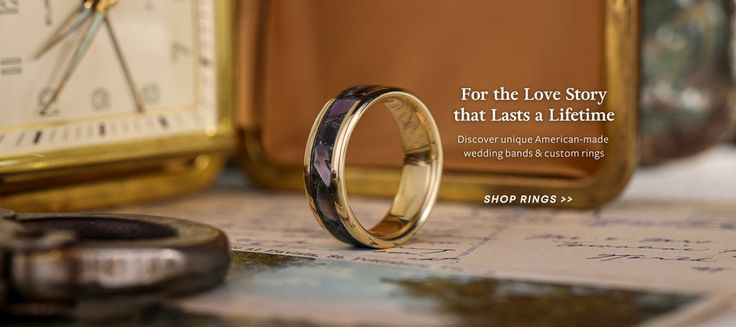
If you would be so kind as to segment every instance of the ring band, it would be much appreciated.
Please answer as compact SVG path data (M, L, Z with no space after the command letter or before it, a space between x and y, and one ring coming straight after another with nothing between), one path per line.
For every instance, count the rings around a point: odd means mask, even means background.
M402 89L376 86L358 86L344 91L325 105L312 127L305 155L305 184L308 201L317 221L338 240L352 245L376 248L387 248L404 243L420 228L427 218L436 199L440 182L442 165L442 149L438 129L427 106L415 96ZM344 175L348 141L361 116L376 104L382 104L393 116L400 130L404 158L400 184L388 213L377 225L369 229L364 228L355 216L348 201Z

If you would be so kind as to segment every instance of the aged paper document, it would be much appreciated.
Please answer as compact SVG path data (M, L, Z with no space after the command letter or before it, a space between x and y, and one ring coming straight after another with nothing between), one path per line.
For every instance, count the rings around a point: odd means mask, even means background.
M637 307L638 312L663 313L686 304L688 308L658 321L665 326L707 321L707 326L732 326L736 318L731 298L736 294L736 210L733 165L736 151L722 149L687 162L677 163L638 175L623 198L604 208L589 211L518 208L439 202L423 229L405 246L384 250L355 249L338 242L321 229L312 216L303 194L268 192L247 187L238 173L220 179L217 185L204 193L169 201L118 209L127 212L173 216L213 224L226 231L236 252L234 266L239 267L225 288L182 302L184 308L244 319L292 320L334 324L384 324L400 321L408 325L469 325L493 317L530 319L526 311L530 292L539 296L539 303L559 303L556 307L535 306L535 316L577 318L593 323L596 317L612 322L611 312L631 312L630 304L669 304L661 308ZM388 208L389 200L350 199L362 222L376 221ZM473 294L477 311L452 312L452 303L441 305L447 294ZM566 310L579 308L581 303L586 305L583 316ZM704 300L691 307L692 296ZM639 315L636 319L651 319L650 315ZM328 315L334 309L342 315ZM596 313L596 302L603 310Z
M383 250L353 249L331 238L314 220L302 194L267 193L239 188L220 187L192 198L126 209L131 212L174 216L209 223L220 227L228 233L234 249L245 251L454 271L480 275L561 282L587 283L596 285L698 292L717 291L736 291L736 205L654 201L650 202L622 201L600 210L586 211L486 207L478 205L439 203L428 222L412 241L401 247ZM386 201L355 199L358 217L380 217L388 206Z

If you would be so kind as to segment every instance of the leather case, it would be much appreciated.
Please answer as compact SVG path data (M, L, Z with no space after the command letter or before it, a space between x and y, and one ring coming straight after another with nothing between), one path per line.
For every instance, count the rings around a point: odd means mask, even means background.
M615 197L625 186L636 164L636 133L638 74L638 2L627 0L592 1L582 0L543 1L463 0L354 0L350 1L332 0L248 0L239 2L236 104L241 144L238 151L242 164L257 184L277 189L302 189L304 152L309 132L315 118L325 102L347 87L359 84L381 84L401 87L412 91L428 104L438 124L443 140L445 162L440 198L478 202L487 194L554 194L573 197L574 201L547 205L585 208L598 206ZM569 87L609 91L604 109L617 114L614 122L576 123L459 123L453 120L452 111L468 105L488 109L493 103L469 104L460 100L460 87L469 87L490 90L499 86L509 89L564 90ZM401 159L398 131L386 111L373 110L362 119L350 141L348 183L351 194L392 195L398 184L398 169ZM604 160L558 159L468 160L462 153L474 147L456 142L459 135L606 135L612 141L592 148L607 152ZM531 107L532 111L575 104L542 102L531 105L521 102L504 104L505 108ZM543 150L576 150L582 145L544 145Z

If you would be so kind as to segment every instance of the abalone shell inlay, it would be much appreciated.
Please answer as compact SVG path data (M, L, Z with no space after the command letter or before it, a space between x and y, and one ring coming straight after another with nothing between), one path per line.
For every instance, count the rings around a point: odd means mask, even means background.
M361 244L356 241L342 224L334 202L336 191L336 186L333 182L331 159L337 134L349 110L358 102L364 99L367 94L376 88L372 86L364 86L348 89L339 95L328 108L319 124L311 150L309 175L307 179L307 192L313 200L321 220L330 233L342 242L360 246Z

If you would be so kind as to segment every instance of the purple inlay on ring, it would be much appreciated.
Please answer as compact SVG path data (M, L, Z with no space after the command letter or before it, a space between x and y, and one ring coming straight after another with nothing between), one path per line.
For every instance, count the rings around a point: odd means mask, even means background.
M346 90L333 100L322 117L314 136L314 143L310 145L309 172L305 180L308 194L313 200L319 218L330 233L338 239L346 243L357 245L362 245L351 236L349 231L344 227L334 202L336 195L336 186L333 182L332 158L337 135L350 109L360 101L367 101L367 96L377 88L373 86L359 86Z
M344 115L352 106L356 101L353 99L335 99L327 112L327 117L330 118L336 117L340 115Z
M320 178L323 182L325 186L330 187L331 185L331 173L330 158L332 149L328 146L324 144L317 144L314 149L312 163Z

